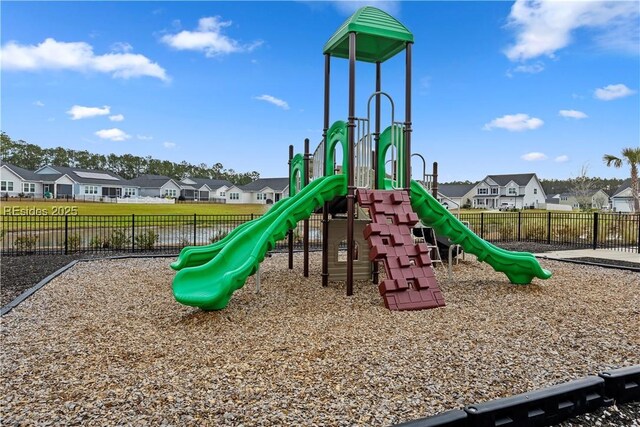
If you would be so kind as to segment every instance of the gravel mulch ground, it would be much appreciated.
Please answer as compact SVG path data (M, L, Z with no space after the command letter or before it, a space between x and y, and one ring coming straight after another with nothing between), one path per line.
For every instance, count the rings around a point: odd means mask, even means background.
M287 270L286 255L274 255L262 264L261 292L256 295L254 277L234 295L229 306L221 312L205 312L175 303L170 288L173 275L167 259L104 260L77 264L2 318L0 411L4 425L32 424L141 425L387 425L430 415L469 404L517 394L616 368L640 363L640 333L637 327L640 310L637 273L542 260L542 265L555 273L548 281L535 280L530 286L511 286L504 275L494 272L488 265L469 260L454 267L455 281L447 281L446 269L436 268L447 307L415 312L391 312L385 309L375 286L365 282L356 282L353 297L346 297L343 284L320 287L320 253L311 255L311 278L302 277L301 254L296 254L296 270Z
M77 259L90 258L102 258L117 255L133 255L129 253L116 253L107 252L103 253L92 253L65 255L39 255L17 256L1 256L0 261L0 306L4 306L23 292L70 262ZM552 245L525 242L501 243L500 246L506 249L534 253L566 249L564 246Z

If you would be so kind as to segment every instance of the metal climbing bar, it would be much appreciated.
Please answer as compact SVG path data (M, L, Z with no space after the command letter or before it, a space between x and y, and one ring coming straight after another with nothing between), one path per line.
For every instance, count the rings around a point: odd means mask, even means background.
M357 188L372 188L373 180L373 151L372 136L370 130L370 119L356 118L356 140L354 162L354 183Z

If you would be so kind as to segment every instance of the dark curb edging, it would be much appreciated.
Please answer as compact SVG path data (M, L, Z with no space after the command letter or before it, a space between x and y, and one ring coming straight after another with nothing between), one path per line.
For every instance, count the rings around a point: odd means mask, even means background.
M145 258L164 258L177 257L177 254L158 254L154 255L119 255L107 257L93 258L85 258L74 260L43 279L35 285L24 291L18 296L0 309L0 317L8 313L48 283L75 265L80 262L84 262L106 260Z
M582 414L594 411L603 407L611 406L614 402L623 403L640 400L640 365L626 367L607 371L599 374L525 393L468 406L458 410L452 410L433 416L394 425L398 427L484 427L509 426L547 426L556 424Z

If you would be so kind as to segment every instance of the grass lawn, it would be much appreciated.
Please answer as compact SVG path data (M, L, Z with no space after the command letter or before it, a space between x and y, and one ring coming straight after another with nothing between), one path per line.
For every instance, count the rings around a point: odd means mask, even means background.
M42 201L1 201L0 215L23 215L22 210L29 210L39 217L45 211L47 216L58 215L64 216L65 212L71 215L129 215L133 214L140 215L218 215L263 214L267 210L265 205L251 204L212 204L184 203L155 205L151 204L126 204L90 202Z

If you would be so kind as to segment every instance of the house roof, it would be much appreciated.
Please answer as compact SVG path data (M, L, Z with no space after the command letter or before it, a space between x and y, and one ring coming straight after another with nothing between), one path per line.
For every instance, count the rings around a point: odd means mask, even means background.
M244 191L259 191L267 187L268 187L276 191L284 191L288 187L289 183L289 178L285 177L286 178L262 178L240 187Z
M0 167L5 166L17 175L24 180L29 181L41 181L43 178L39 176L32 171L4 162L0 162Z
M438 184L438 192L448 197L462 197L474 188L476 184Z
M196 178L190 177L189 179L194 182L198 184L199 186L206 185L212 190L215 190L224 186L230 187L233 185L230 181L226 180L213 179L205 178Z
M48 169L53 169L61 174L65 174L75 181L80 183L108 185L122 185L126 183L124 179L118 175L112 172L104 170L99 170L67 167L51 165L47 165ZM35 175L42 177L53 175L51 174L41 174L37 172L45 168L44 167L37 170Z
M545 203L550 204L559 204L559 199L555 197L548 197L545 199Z
M129 185L138 186L144 188L159 188L163 186L167 182L171 181L175 182L173 179L167 176L159 175L141 175L137 177L127 181L126 183Z
M516 174L494 175L489 175L484 179L486 180L487 178L491 179L501 186L506 186L509 182L513 181L520 186L524 186L528 184L532 178L536 176L535 173L528 173L524 174Z
M611 194L613 194L612 197L616 197L618 194L631 187L631 178L629 178L622 182L622 184Z

